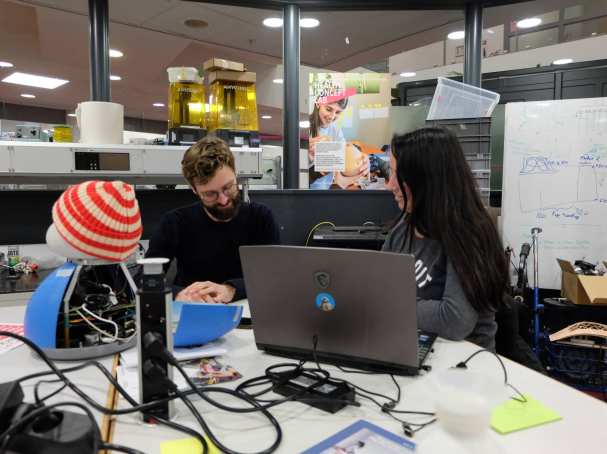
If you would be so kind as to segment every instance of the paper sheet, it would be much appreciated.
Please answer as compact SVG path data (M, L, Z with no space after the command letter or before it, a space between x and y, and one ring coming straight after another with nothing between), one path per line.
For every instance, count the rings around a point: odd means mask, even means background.
M199 454L203 453L201 444L196 438L188 438L168 441L160 443L160 450L161 454ZM208 454L220 454L220 452L205 436L208 446Z
M173 352L178 361L183 361L200 358L219 356L227 353L227 349L223 346L224 341L220 339L220 340L196 347L188 348L174 348ZM138 359L137 356L137 348L132 348L121 353L121 364L128 368L136 368Z
M560 420L562 417L553 410L545 406L528 395L524 395L527 401L523 403L513 399L509 400L503 404L495 408L492 415L491 426L493 429L502 434L506 434L515 431L533 427L543 424Z
M22 342L13 338L5 336L0 336L0 355L5 353L23 344ZM20 335L24 336L24 324L8 323L4 323L0 325L0 331L6 331Z

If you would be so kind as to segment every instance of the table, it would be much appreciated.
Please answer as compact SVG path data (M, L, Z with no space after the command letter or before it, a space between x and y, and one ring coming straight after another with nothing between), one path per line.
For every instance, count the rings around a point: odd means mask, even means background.
M4 268L0 268L0 294L4 294L28 292L33 292L37 287L48 275L54 271L54 269L46 270L40 270L34 273L25 274L23 273L18 274L18 279L10 279L8 271Z
M17 379L23 376L38 372L49 370L48 366L40 359L34 355L27 346L22 345L0 356L1 383ZM92 398L101 404L107 406L109 385L105 377L95 368L89 368L71 373L67 376ZM23 323L25 311L25 305L3 305L0 309L0 323ZM74 401L84 403L73 391L67 389L47 401L49 403L55 403L65 401ZM34 396L33 392L34 386L38 380L32 379L22 384L26 402L34 402ZM98 359L109 370L113 368L114 356ZM70 367L79 364L79 362L55 361L58 368ZM41 387L40 393L43 395L55 389L60 385L52 384ZM103 415L93 410L93 412L100 427L104 427ZM43 379L56 379L56 375L49 375ZM69 411L82 412L76 408L65 408Z
M603 426L607 418L607 404L508 360L504 359L509 375L509 381L521 390L560 413L564 418L557 422L503 436L489 430L480 442L452 437L438 424L433 424L416 434L417 453L461 452L490 453L530 453L537 452L566 453L604 452L607 436ZM271 410L282 426L283 440L277 453L295 453L306 449L359 419L365 419L395 433L402 434L400 424L381 412L372 404L361 399L362 407L348 407L333 415L321 411L300 403L290 403L278 406ZM197 399L195 403L216 434L229 448L247 452L257 451L269 447L274 438L273 429L262 416L253 414L238 415L222 412ZM142 423L138 415L127 415L116 418L112 442L134 447L148 453L159 453L161 441L185 438L185 435L162 426L152 426ZM235 330L225 336L229 351L223 361L233 366L247 378L262 374L265 367L285 360L259 352L255 346L252 330ZM396 377L404 393L398 409L433 411L433 394L424 377ZM454 365L479 348L468 342L454 342L438 339L428 362L434 367L431 374ZM359 386L393 396L397 390L388 375L343 374L331 366L327 366L333 375L349 379ZM494 355L480 354L469 363L470 369L477 370L500 379L504 376ZM193 419L181 402L176 402L176 422L198 429ZM121 399L119 406L129 405ZM420 416L411 420L424 421ZM235 387L237 382L225 386Z

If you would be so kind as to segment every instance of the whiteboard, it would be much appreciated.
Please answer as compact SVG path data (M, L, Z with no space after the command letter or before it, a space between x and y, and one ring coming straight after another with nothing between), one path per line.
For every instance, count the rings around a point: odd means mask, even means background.
M506 105L502 206L502 233L504 245L512 247L518 257L522 242L531 243L531 227L541 227L543 231L539 237L539 288L561 289L561 273L555 258L573 260L582 259L595 263L607 259L607 98L582 99L518 103L511 103ZM528 263L530 285L533 285L532 260L530 255Z

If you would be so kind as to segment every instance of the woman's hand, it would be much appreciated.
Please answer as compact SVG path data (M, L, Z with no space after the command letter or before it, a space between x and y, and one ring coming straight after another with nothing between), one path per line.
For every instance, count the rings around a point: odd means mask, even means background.
M345 176L340 172L335 172L334 183L336 184L342 189L346 189L351 186L355 185L359 179L367 177L369 173L369 157L365 154L361 159L357 174L353 176Z
M358 174L359 177L368 176L368 175L370 171L370 163L369 156L367 155L363 155L362 159L360 160L360 164L358 168L359 176Z
M360 174L348 177L343 175L341 172L335 172L334 180L334 184L338 185L342 189L346 189L351 186L355 185L356 182L361 178Z

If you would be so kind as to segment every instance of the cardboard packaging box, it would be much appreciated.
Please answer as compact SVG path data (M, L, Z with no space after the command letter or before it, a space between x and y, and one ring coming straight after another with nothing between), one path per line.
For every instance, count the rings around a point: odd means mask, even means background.
M255 83L256 81L256 72L246 72L224 71L216 71L208 73L208 83L211 84L216 80L236 82Z
M585 305L607 305L607 275L601 276L589 276L576 274L572 263L558 258L557 260L562 271L562 276L561 295L576 304Z
M208 60L203 63L203 71L218 71L222 70L233 71L244 72L245 70L244 64L219 58L213 58Z

